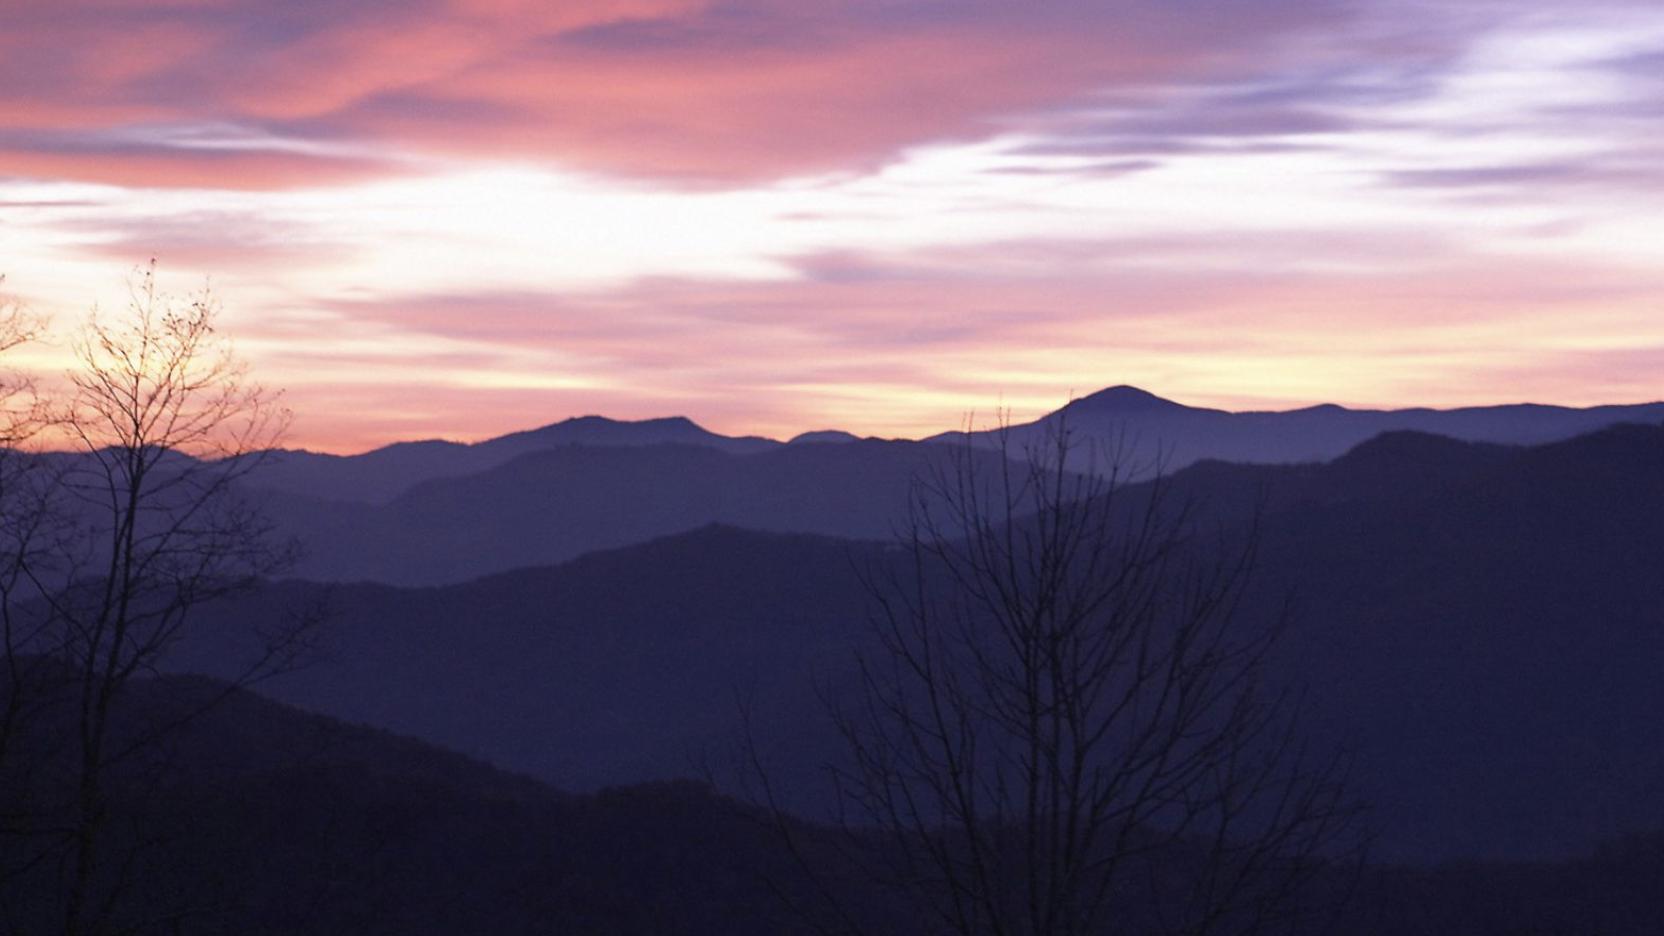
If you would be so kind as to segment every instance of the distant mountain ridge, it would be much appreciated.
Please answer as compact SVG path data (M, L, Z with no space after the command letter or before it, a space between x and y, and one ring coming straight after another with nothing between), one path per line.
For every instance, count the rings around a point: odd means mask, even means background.
M780 445L777 441L756 436L730 437L710 432L686 417L677 416L634 421L621 421L594 415L576 417L535 429L512 433L477 443L470 447L478 450L514 454L565 445L632 446L671 444L704 446L733 453L763 451Z
M1566 439L1620 423L1664 424L1664 402L1573 408L1528 403L1448 409L1414 408L1391 410L1351 409L1330 403L1287 411L1231 411L1187 406L1123 384L1078 399L1033 422L1012 425L1005 430L1006 445L1020 453L1063 425L1083 441L1094 441L1145 467L1157 461L1168 473L1207 458L1239 463L1284 464L1327 461L1382 433L1404 431L1421 432L1464 441L1519 445L1537 445ZM986 429L968 434L977 445L998 445L1000 432ZM931 437L931 441L964 441L967 433L954 431Z
M1621 422L1664 423L1664 402L1578 408L1523 404L1447 409L1356 410L1330 404L1285 411L1230 411L1186 405L1122 384L1082 397L1035 421L1011 426L1008 438L1016 455L1055 426L1067 424L1078 437L1122 450L1131 460L1149 463L1160 457L1167 472L1204 459L1254 463L1293 463L1329 460L1381 432L1420 431L1463 440L1528 445L1561 440ZM528 453L563 447L644 447L669 444L706 448L734 455L762 454L790 444L861 442L856 435L833 428L806 432L784 442L757 436L731 437L712 432L683 416L625 422L591 414L470 444L438 440L400 442L358 455L341 456L298 450L276 451L253 480L259 487L323 500L383 504L426 481L486 472ZM920 441L961 442L966 433L951 430ZM970 435L979 445L994 445L995 433L981 430Z
M728 437L711 432L682 416L633 421L622 421L594 415L571 418L535 429L516 432L475 443L432 440L394 443L359 455L342 456L299 450L274 451L251 481L258 487L335 501L384 503L423 481L485 472L529 452L569 446L608 447L636 447L671 444L706 447L732 453L748 453L768 450L782 443L759 437Z
M303 545L307 557L296 571L304 577L340 581L367 580L413 585L450 583L508 569L559 562L595 549L614 548L719 522L763 530L866 538L886 535L905 519L910 482L968 436L950 432L922 442L863 440L832 429L806 433L786 443L757 437L723 437L681 416L628 422L588 415L472 444L433 440L396 444L354 457L279 451L249 479L271 515ZM1578 409L1527 405L1451 410L1353 411L1331 404L1288 412L1235 412L1186 406L1129 386L1114 386L1079 399L1042 419L1008 428L1006 453L1016 458L1063 425L1081 441L1074 468L1102 468L1079 456L1096 448L1119 451L1138 477L1159 462L1168 473L1207 459L1244 464L1316 463L1335 458L1384 433L1427 432L1457 440L1509 445L1548 443L1623 421L1664 423L1664 403ZM984 430L967 437L979 449L998 448L999 435Z
M269 514L306 549L297 574L312 579L420 585L449 584L512 568L553 564L598 549L615 548L719 522L759 530L864 538L885 537L906 520L912 482L949 460L964 434L945 434L923 442L864 439L825 429L786 442L721 436L680 417L631 422L582 417L470 445L436 441L401 444L350 457L281 452L250 479ZM1418 458L1445 468L1462 445L1539 445L1623 421L1664 423L1664 403L1582 410L1531 406L1457 410L1351 411L1334 405L1280 413L1238 413L1188 407L1132 387L1113 387L1074 402L1037 422L1009 427L1005 454L1018 459L1062 425L1079 438L1074 469L1103 468L1082 457L1096 448L1120 451L1130 468L1123 477L1147 476L1160 455L1169 473L1200 462L1222 461L1234 464L1315 464L1378 446L1395 447L1405 470ZM998 435L982 431L969 437L990 471L1000 459Z

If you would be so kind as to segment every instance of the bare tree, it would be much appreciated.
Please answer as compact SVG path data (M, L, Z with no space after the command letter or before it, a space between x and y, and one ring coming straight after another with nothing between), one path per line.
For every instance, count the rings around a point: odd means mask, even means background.
M46 420L33 380L19 372L0 372L0 624L4 630L4 646L8 666L15 665L11 649L27 642L16 615L19 585L26 558L36 552L35 543L42 526L44 485L38 482L44 474L40 460L29 456L23 448L38 436ZM4 292L5 277L0 275L0 354L39 338L45 322L23 303ZM4 761L5 726L10 724L11 705L8 700L6 721L0 723L0 764Z
M61 927L66 936L104 932L125 895L134 855L106 856L112 773L157 750L157 743L226 694L288 665L317 619L310 611L264 637L262 647L220 696L149 720L124 717L121 700L133 679L157 673L203 603L243 591L292 565L293 551L240 492L239 484L279 442L289 418L275 396L247 380L246 369L214 327L219 305L208 292L180 300L157 292L154 262L137 276L126 313L113 319L94 313L75 346L79 366L69 375L69 397L53 409L51 428L72 446L69 452L34 453L28 457L54 466L50 507L32 514L53 531L49 550L21 551L16 566L32 613L29 643L7 646L8 661L29 653L50 661L67 689L67 803L44 830L59 835L57 891L61 897Z
M18 371L0 372L0 655L0 817L0 852L33 851L17 844L30 841L37 833L28 794L28 776L37 765L17 756L18 740L44 700L40 685L53 669L36 654L46 625L38 611L38 595L29 582L28 570L55 551L62 528L55 507L56 474L51 465L26 450L39 436L47 420L33 380ZM22 302L3 292L4 277L0 277L0 354L40 338L45 322ZM0 862L0 889L20 870L9 862Z
M849 758L831 769L840 800L844 867L869 870L877 883L900 890L933 922L919 931L1002 936L1087 936L1091 934L1254 934L1289 926L1328 849L1351 842L1352 816L1337 758L1307 756L1294 728L1292 696L1268 691L1261 674L1281 623L1249 623L1237 611L1253 568L1256 535L1204 537L1190 509L1173 499L1167 479L1123 486L1118 458L1094 471L1069 472L1075 440L1060 426L1044 445L1001 460L978 459L968 444L917 485L902 540L906 568L868 578L876 605L877 649L861 658L855 687L832 706ZM827 889L835 929L860 930L859 919ZM779 827L801 844L802 834L776 811Z

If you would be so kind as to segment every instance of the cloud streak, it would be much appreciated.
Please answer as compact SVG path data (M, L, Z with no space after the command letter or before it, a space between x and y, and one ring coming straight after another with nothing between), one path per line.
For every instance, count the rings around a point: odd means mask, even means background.
M341 161L314 154L316 177L304 176L309 153L221 162L165 143L154 152L111 144L94 160L88 131L209 120L305 139L353 139L401 153L449 158L535 160L583 170L697 184L735 184L879 165L910 145L987 136L995 120L1106 88L1184 80L1198 72L1235 68L1277 37L1343 16L1342 3L1265 0L1250 8L1220 0L1179 5L1144 0L1064 1L1020 9L986 0L946 4L851 2L806 7L763 0L716 4L662 0L621 0L545 12L540 5L502 2L265 3L258 0L215 0L157 8L92 0L66 0L7 11L0 58L0 120L25 134L0 152L0 172L39 176L47 159L61 158L59 176L139 185L264 186L340 181Z
M1001 401L1034 415L1075 393L1122 381L1208 404L1454 404L1527 398L1603 403L1657 395L1664 189L1655 123L1664 102L1664 17L1653 4L1384 0L954 2L851 0L808 7L783 0L620 0L572 5L513 0L294 0L61 0L0 10L0 252L12 285L67 324L94 303L120 302L119 272L154 255L182 289L210 276L263 379L291 387L303 444L350 450L408 435L480 436L584 412L646 417L681 411L728 431L782 434L834 425L883 434L934 432Z

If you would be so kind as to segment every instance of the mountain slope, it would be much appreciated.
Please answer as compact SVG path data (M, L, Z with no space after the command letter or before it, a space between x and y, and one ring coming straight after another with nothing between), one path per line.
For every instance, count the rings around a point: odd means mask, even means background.
M622 550L594 553L551 569L527 569L442 588L406 589L369 585L279 584L246 601L210 611L198 644L184 648L176 666L224 673L245 655L235 641L290 609L324 599L331 613L317 663L262 687L282 701L411 734L580 791L625 782L696 775L706 766L729 767L741 707L750 697L768 701L759 730L782 739L818 723L821 712L812 692L817 681L843 670L849 652L862 638L866 599L858 577L886 547L810 536L761 534L724 527L708 528ZM816 775L823 751L814 755L804 776Z
M634 447L569 447L528 453L483 473L421 483L386 505L335 505L293 498L273 502L272 514L309 548L298 575L337 581L367 580L410 585L445 584L520 567L556 563L594 550L614 548L719 522L764 531L797 532L861 538L886 537L905 519L911 481L951 454L938 445L870 440L834 445L786 445L764 453L739 456L704 447L669 445ZM993 453L979 453L978 460L991 469L997 462Z

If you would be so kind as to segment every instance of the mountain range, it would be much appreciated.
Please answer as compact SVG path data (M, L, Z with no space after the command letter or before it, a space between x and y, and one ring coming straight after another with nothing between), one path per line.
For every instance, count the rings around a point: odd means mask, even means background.
M1263 674L1265 690L1299 702L1301 742L1314 752L1342 754L1375 843L1342 917L1308 932L1376 936L1654 933L1664 834L1664 404L1631 407L1237 413L1196 409L1118 386L1001 433L949 433L919 441L862 439L830 429L785 441L720 436L681 418L629 423L586 417L479 443L413 442L354 456L271 452L241 490L307 552L293 577L197 607L159 676L135 676L118 702L118 736L172 723L167 740L111 773L111 845L134 852L131 911L152 920L192 913L191 932L544 933L746 934L817 932L776 898L821 900L754 803L754 754L807 847L831 856L836 787L826 771L849 757L831 711L850 702L861 659L885 659L871 619L887 585L918 573L897 538L935 473L967 466L994 479L1057 435L1124 455L1115 496L1132 507L1158 492L1187 519L1186 550L1253 538L1253 570L1232 620L1247 633L1286 623ZM61 761L78 698L73 692L29 718L0 779L0 815L54 824L53 807L73 811L74 765ZM176 714L209 696L297 610L321 609L324 623L300 666L186 720ZM17 932L47 931L57 870L8 825L0 836L0 873L15 883L4 917ZM919 932L915 911L853 872L831 886L869 914L872 934ZM1343 868L1322 866L1318 890L1355 881ZM1076 473L1107 467L1081 456Z
M1173 497L1197 505L1197 522L1229 528L1258 516L1260 543L1254 586L1240 612L1267 621L1293 597L1296 618L1274 661L1278 680L1305 693L1311 737L1353 750L1360 794L1374 806L1383 857L1410 860L1567 857L1607 837L1664 825L1664 654L1664 427L1622 425L1552 444L1524 448L1405 432L1383 434L1326 463L1283 465L1196 464L1167 478ZM268 688L279 699L332 715L392 728L576 790L691 774L730 762L741 711L752 710L756 735L792 769L787 785L808 792L838 748L823 707L867 642L871 570L905 558L886 542L703 525L694 531L439 588L279 583L243 602L211 611L218 639L193 647L178 665L215 672L231 654L233 634L288 604L326 599L334 613L319 663ZM674 447L653 450L685 472L698 461L781 466L800 456L840 477L879 456L928 448L918 443L863 443L735 455ZM479 489L516 492L515 471L546 477L546 460L601 459L594 477L618 477L619 467L602 451L538 453L501 467L505 480ZM421 535L435 535L479 509L465 500ZM622 500L597 506L596 518L629 516Z
M1033 422L1008 427L1006 445L1018 454L1062 427L1111 453L1121 452L1134 468L1147 470L1152 463L1169 472L1206 459L1245 463L1282 464L1327 461L1384 432L1413 431L1469 441L1532 446L1565 439L1619 423L1664 423L1664 402L1584 408L1522 404L1447 409L1415 408L1388 410L1354 409L1328 404L1287 411L1231 411L1185 406L1131 386L1114 386L1080 398ZM980 445L997 445L1001 431L986 429L969 434ZM939 441L965 438L965 433L953 432L932 437Z
M886 538L905 522L913 483L969 441L988 467L1015 458L1064 427L1076 441L1074 468L1084 471L1110 468L1084 456L1111 448L1121 453L1123 477L1145 477L1158 459L1166 473L1207 460L1291 465L1328 460L1385 431L1416 431L1497 444L1541 444L1621 422L1664 423L1664 403L1587 409L1529 406L1452 410L1355 411L1330 406L1280 413L1235 413L1186 407L1131 388L1117 387L1080 399L1036 422L1009 427L1002 447L997 433L945 434L923 441L861 439L833 431L809 433L790 442L718 436L681 417L630 423L583 417L470 445L438 441L403 443L352 457L276 451L251 478L252 492L305 553L295 573L309 579L417 585L454 584L482 575L563 561L598 549L616 548L717 523L765 531L809 533L850 538Z
M713 524L725 524L763 531L808 533L855 538L888 538L906 518L913 480L952 454L944 447L926 443L870 440L850 443L784 446L740 456L709 447L678 444L606 447L572 446L533 451L479 473L427 480L383 504L341 503L276 492L263 495L268 513L306 548L296 574L314 580L382 582L405 585L453 584L497 572L564 561L596 550L620 547ZM999 463L996 452L978 452L976 460L990 470Z
M1065 422L1073 431L1101 441L1136 440L1152 454L1160 451L1166 471L1206 458L1255 463L1289 463L1327 460L1382 432L1410 429L1465 440L1534 445L1566 438L1620 422L1664 423L1664 402L1579 408L1525 404L1449 409L1359 410L1329 404L1288 411L1237 412L1186 406L1133 387L1115 386L1078 399L1033 422L1010 425L1014 454L1049 428ZM733 454L753 454L791 444L850 442L859 437L839 430L808 431L786 442L754 436L732 437L710 432L683 416L627 422L586 415L470 444L441 440L401 442L356 455L341 456L298 450L277 450L259 472L258 486L327 500L384 503L424 481L487 471L526 453L574 446L637 447L671 444L702 447ZM924 441L949 441L963 438L964 432L943 432ZM990 441L996 433L984 429L973 436Z
M261 487L332 501L383 503L422 481L484 472L524 454L577 446L592 447L696 446L735 454L753 453L777 447L780 443L759 437L729 437L709 432L683 416L639 421L619 421L597 416L583 416L470 444L435 439L396 443L358 455L342 456L299 450L274 450L260 467L256 484Z

